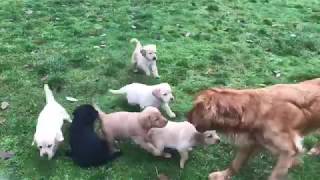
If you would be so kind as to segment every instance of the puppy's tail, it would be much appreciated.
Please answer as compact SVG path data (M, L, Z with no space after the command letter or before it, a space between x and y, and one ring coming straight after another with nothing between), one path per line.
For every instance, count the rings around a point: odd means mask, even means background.
M97 112L98 110L99 115L104 114L105 114L101 109L96 103L93 103L93 107L94 107Z
M53 94L48 85L49 84L44 84L44 89L46 98L46 102L48 103L54 101L55 101Z
M132 43L136 43L136 49L139 48L143 47L142 46L142 45L138 39L134 38L133 38L129 41Z
M122 88L118 90L109 89L109 92L113 94L116 94L121 95L126 94L126 91Z

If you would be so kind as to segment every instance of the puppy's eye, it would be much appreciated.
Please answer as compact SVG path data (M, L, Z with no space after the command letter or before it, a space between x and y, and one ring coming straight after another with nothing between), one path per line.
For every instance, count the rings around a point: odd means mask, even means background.
M166 96L169 94L167 93L162 94L165 96Z
M214 136L211 134L206 137L211 138Z
M46 147L50 148L52 147L52 144L51 144Z
M39 146L39 149L42 149L42 146Z

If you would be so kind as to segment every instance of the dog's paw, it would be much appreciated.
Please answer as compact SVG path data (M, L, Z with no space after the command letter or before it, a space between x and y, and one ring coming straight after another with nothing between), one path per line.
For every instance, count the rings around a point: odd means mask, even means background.
M167 115L171 118L175 118L176 116L176 114L172 112L173 113L171 113Z
M171 158L173 156L169 153L165 153L164 152L163 157L167 158Z
M216 172L210 173L208 179L211 180L230 180L230 178L226 173L226 171L220 171Z
M320 144L318 147L314 147L306 154L314 156L319 156L320 154Z

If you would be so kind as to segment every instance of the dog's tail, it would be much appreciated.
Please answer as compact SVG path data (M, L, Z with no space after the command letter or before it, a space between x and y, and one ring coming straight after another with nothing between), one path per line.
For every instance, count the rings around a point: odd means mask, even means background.
M110 93L120 95L126 94L126 91L122 88L117 90L109 89L109 91Z
M55 101L53 94L48 85L49 84L44 84L44 89L46 98L46 102L48 103L54 101Z
M136 43L136 49L139 48L143 47L142 46L141 42L137 39L135 38L133 38L129 41L132 43Z
M101 109L96 103L93 103L93 107L95 108L95 110L100 114L98 115L105 114Z

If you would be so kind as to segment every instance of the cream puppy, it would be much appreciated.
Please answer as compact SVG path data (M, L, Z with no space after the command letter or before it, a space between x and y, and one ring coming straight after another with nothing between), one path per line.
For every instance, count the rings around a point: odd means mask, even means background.
M169 102L173 100L174 100L174 98L170 85L167 83L163 83L155 85L148 86L148 85L137 83L134 83L126 85L118 90L113 90L111 89L108 91L114 94L125 94L128 102L131 105L139 105L142 110L146 107L151 106L158 108L162 107L165 110L169 117L173 118L176 117L175 112L174 114L169 106Z
M153 151L152 153L157 156L163 156L167 158L171 158L171 154L163 152L164 148L171 148L175 149L179 152L180 156L180 167L184 169L184 165L188 158L188 151L191 151L193 146L202 145L206 145L215 144L220 142L220 138L215 131L207 131L203 133L198 132L192 124L186 121L182 122L178 122L168 121L167 125L162 128L153 128L149 130L148 135L150 141L157 150L156 152L161 152L157 154Z
M99 112L99 117L101 121L103 131L105 138L109 144L112 152L117 150L114 146L114 139L123 139L128 138L132 139L135 143L139 145L144 149L150 152L156 152L156 150L149 142L148 136L147 134L150 129L156 127L160 128L166 126L167 122L166 118L163 117L158 109L153 107L147 107L141 112L116 112L107 114L101 111L99 107L95 105L96 110ZM161 152L157 152L158 154Z
M32 145L36 144L40 152L40 156L47 155L49 160L54 156L60 142L62 142L64 139L61 129L63 124L63 120L72 121L69 115L65 109L57 102L55 100L51 90L50 90L48 84L44 84L44 88L46 99L46 104L42 111L40 112L37 123L36 130L32 144Z
M142 46L140 42L136 38L132 38L130 42L134 42L136 43L136 47L132 55L132 62L134 67L134 71L137 72L138 70L139 69L143 71L144 71L147 76L153 75L153 76L157 78L161 77L159 76L157 67L156 62L157 58L156 51L156 45L153 44Z

